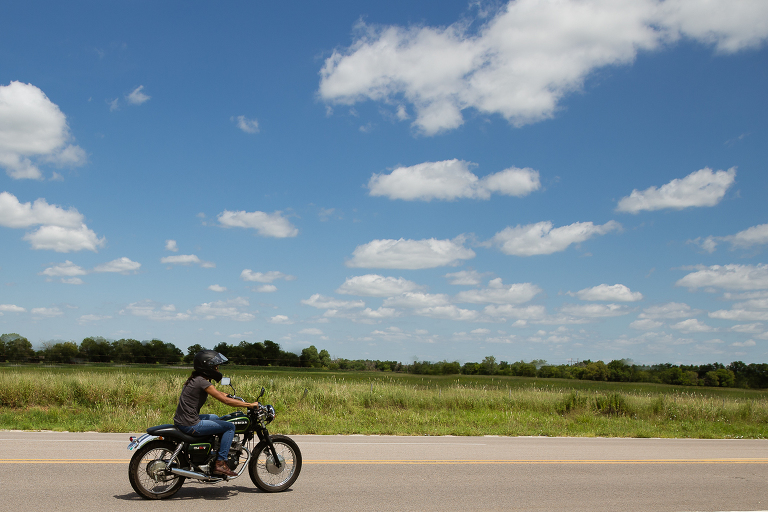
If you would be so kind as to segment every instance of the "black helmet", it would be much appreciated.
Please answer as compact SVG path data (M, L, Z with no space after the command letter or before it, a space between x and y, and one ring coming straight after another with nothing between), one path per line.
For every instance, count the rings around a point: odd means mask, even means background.
M222 354L213 350L204 350L197 353L194 358L194 370L198 372L208 379L212 379L218 382L222 379L223 375L218 371L216 367L227 363L228 359Z

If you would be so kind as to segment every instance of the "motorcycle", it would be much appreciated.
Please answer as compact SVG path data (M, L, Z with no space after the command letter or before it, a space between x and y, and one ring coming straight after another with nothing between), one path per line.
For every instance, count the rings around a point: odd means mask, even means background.
M134 490L142 497L148 499L163 499L171 497L180 489L187 477L205 483L214 483L239 478L247 468L252 482L260 489L266 492L279 492L287 490L298 478L302 465L302 457L298 446L289 436L270 434L266 426L275 419L276 414L272 405L259 405L258 407L247 409L246 413L235 411L219 418L236 424L235 436L230 449L226 463L237 476L229 477L212 473L220 444L220 434L196 436L183 433L172 424L165 424L151 427L140 437L130 437L129 451L136 450L129 463L129 481ZM221 378L221 384L230 387L234 393L226 396L246 402L243 398L237 396L229 378ZM265 394L263 386L256 402Z

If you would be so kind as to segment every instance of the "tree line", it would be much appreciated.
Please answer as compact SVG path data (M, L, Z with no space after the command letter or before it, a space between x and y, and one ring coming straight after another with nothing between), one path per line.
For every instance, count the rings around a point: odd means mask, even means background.
M617 382L643 382L690 386L731 387L762 389L768 388L768 364L760 363L747 364L738 361L725 365L718 363L698 365L674 365L669 363L653 365L637 365L628 360L613 360L609 362L585 360L572 364L552 365L543 360L510 362L496 360L495 356L487 356L480 362L443 362L416 361L410 364L393 361L332 358L326 349L319 350L312 344L298 354L282 350L279 344L269 340L253 343L243 341L238 344L219 343L212 348L223 354L234 364L246 366L273 366L315 368L337 371L366 371L399 372L426 375L488 375L572 379ZM131 339L108 340L102 337L87 337L78 344L73 341L45 342L39 350L34 350L27 338L15 333L0 335L0 362L51 363L67 364L80 363L99 363L189 365L197 352L208 348L197 344L190 346L185 354L173 344L156 339L142 341Z

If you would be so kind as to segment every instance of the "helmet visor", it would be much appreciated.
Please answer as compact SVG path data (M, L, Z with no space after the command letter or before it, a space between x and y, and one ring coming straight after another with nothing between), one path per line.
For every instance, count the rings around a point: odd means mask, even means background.
M214 356L208 361L211 366L218 366L223 364L227 364L228 360L225 356L220 353L218 353Z

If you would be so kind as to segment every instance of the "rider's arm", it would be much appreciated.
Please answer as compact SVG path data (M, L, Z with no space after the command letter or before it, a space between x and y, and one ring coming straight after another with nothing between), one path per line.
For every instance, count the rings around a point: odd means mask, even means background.
M211 385L205 388L205 390L209 395L227 405L235 407L255 407L259 405L258 402L251 403L243 402L239 400L229 397L224 393L216 389L214 385Z

